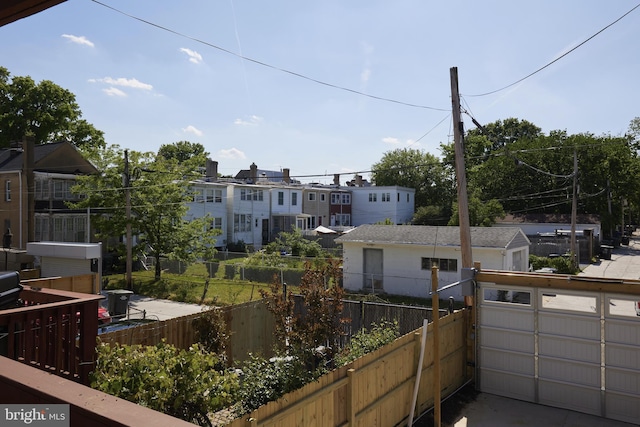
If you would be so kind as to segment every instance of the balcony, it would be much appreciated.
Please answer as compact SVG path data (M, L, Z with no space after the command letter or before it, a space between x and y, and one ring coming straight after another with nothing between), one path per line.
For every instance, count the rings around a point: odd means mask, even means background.
M21 302L20 307L0 310L0 355L85 385L89 385L89 373L94 369L96 356L95 349L98 324L98 305L103 296L26 286L25 285L19 295Z

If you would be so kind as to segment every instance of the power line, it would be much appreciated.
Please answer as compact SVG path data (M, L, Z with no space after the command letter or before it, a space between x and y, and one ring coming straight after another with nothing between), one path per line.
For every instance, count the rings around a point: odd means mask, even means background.
M421 105L373 95L345 87L333 84L313 78L303 74L279 67L242 55L216 45L179 32L163 26L127 13L123 11L103 3L97 0L90 0L95 3L130 18L178 36L215 49L261 66L294 76L314 83L366 97L378 100L402 105L410 107L439 111L449 111L449 109L445 109Z
M573 52L612 26L627 16L640 6L638 3L637 5L612 22L571 49L550 62L534 71L522 78L504 87L488 92L465 96L474 97L478 97L490 95L502 91L511 87L529 78L547 68L556 62Z

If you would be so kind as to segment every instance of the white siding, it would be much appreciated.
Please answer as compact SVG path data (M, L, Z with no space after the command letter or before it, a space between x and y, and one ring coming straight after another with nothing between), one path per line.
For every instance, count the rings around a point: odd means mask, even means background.
M344 287L350 290L358 291L363 290L363 249L368 248L383 249L383 288L386 293L393 294L429 298L431 289L431 271L422 269L422 258L433 258L456 259L458 267L457 272L440 271L438 277L439 287L461 280L461 254L458 247L438 247L418 245L394 245L366 244L356 242L343 242L343 265ZM482 248L473 250L473 259L487 269L510 270L509 251ZM441 299L446 299L452 296L457 300L462 300L462 290L460 286L456 286L439 294Z
M41 277L67 277L80 275L91 274L91 260L83 259L58 258L54 257L47 257L43 256L40 261L41 269Z

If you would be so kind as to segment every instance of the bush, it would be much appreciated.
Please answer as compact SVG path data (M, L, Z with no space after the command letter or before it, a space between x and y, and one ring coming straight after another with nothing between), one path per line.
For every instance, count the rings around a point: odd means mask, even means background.
M100 344L97 348L98 358L95 371L91 375L91 387L106 393L199 425L211 425L207 414L229 406L234 402L239 384L237 374L217 370L220 361L216 355L205 352L196 344L188 350L178 350L173 346L163 342L155 346L142 346L114 345Z
M549 267L554 268L558 274L577 274L578 271L572 267L570 258L566 257L555 257L557 258L542 257L534 255L529 255L529 262L532 267L534 271L542 268Z
M353 335L348 345L336 356L335 361L336 366L343 366L383 346L392 342L399 337L399 325L397 320L391 321L382 320L379 324L374 323L370 331L363 329Z
M251 354L249 359L243 363L240 369L241 373L241 384L239 392L239 401L235 409L238 416L248 413L271 401L275 401L284 394L298 389L321 375L322 371L310 371L300 357L293 356L277 357L266 359Z

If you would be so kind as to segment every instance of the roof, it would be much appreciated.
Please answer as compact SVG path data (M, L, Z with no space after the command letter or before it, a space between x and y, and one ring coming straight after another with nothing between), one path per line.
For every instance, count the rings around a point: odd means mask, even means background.
M445 226L441 227L433 226L405 225L363 225L346 234L334 240L338 243L354 242L365 243L377 243L437 246L460 246L460 228L456 226ZM471 227L471 237L472 247L481 248L508 248L513 241L530 242L519 227Z
M44 144L34 145L33 149L34 163L34 170L42 172L78 174L91 174L97 171L94 166L81 155L73 145L67 142L57 142ZM0 171L10 171L23 170L23 151L20 149L0 149Z
M4 0L0 2L0 26L2 26L18 20L40 12L48 8L64 2L66 0Z

